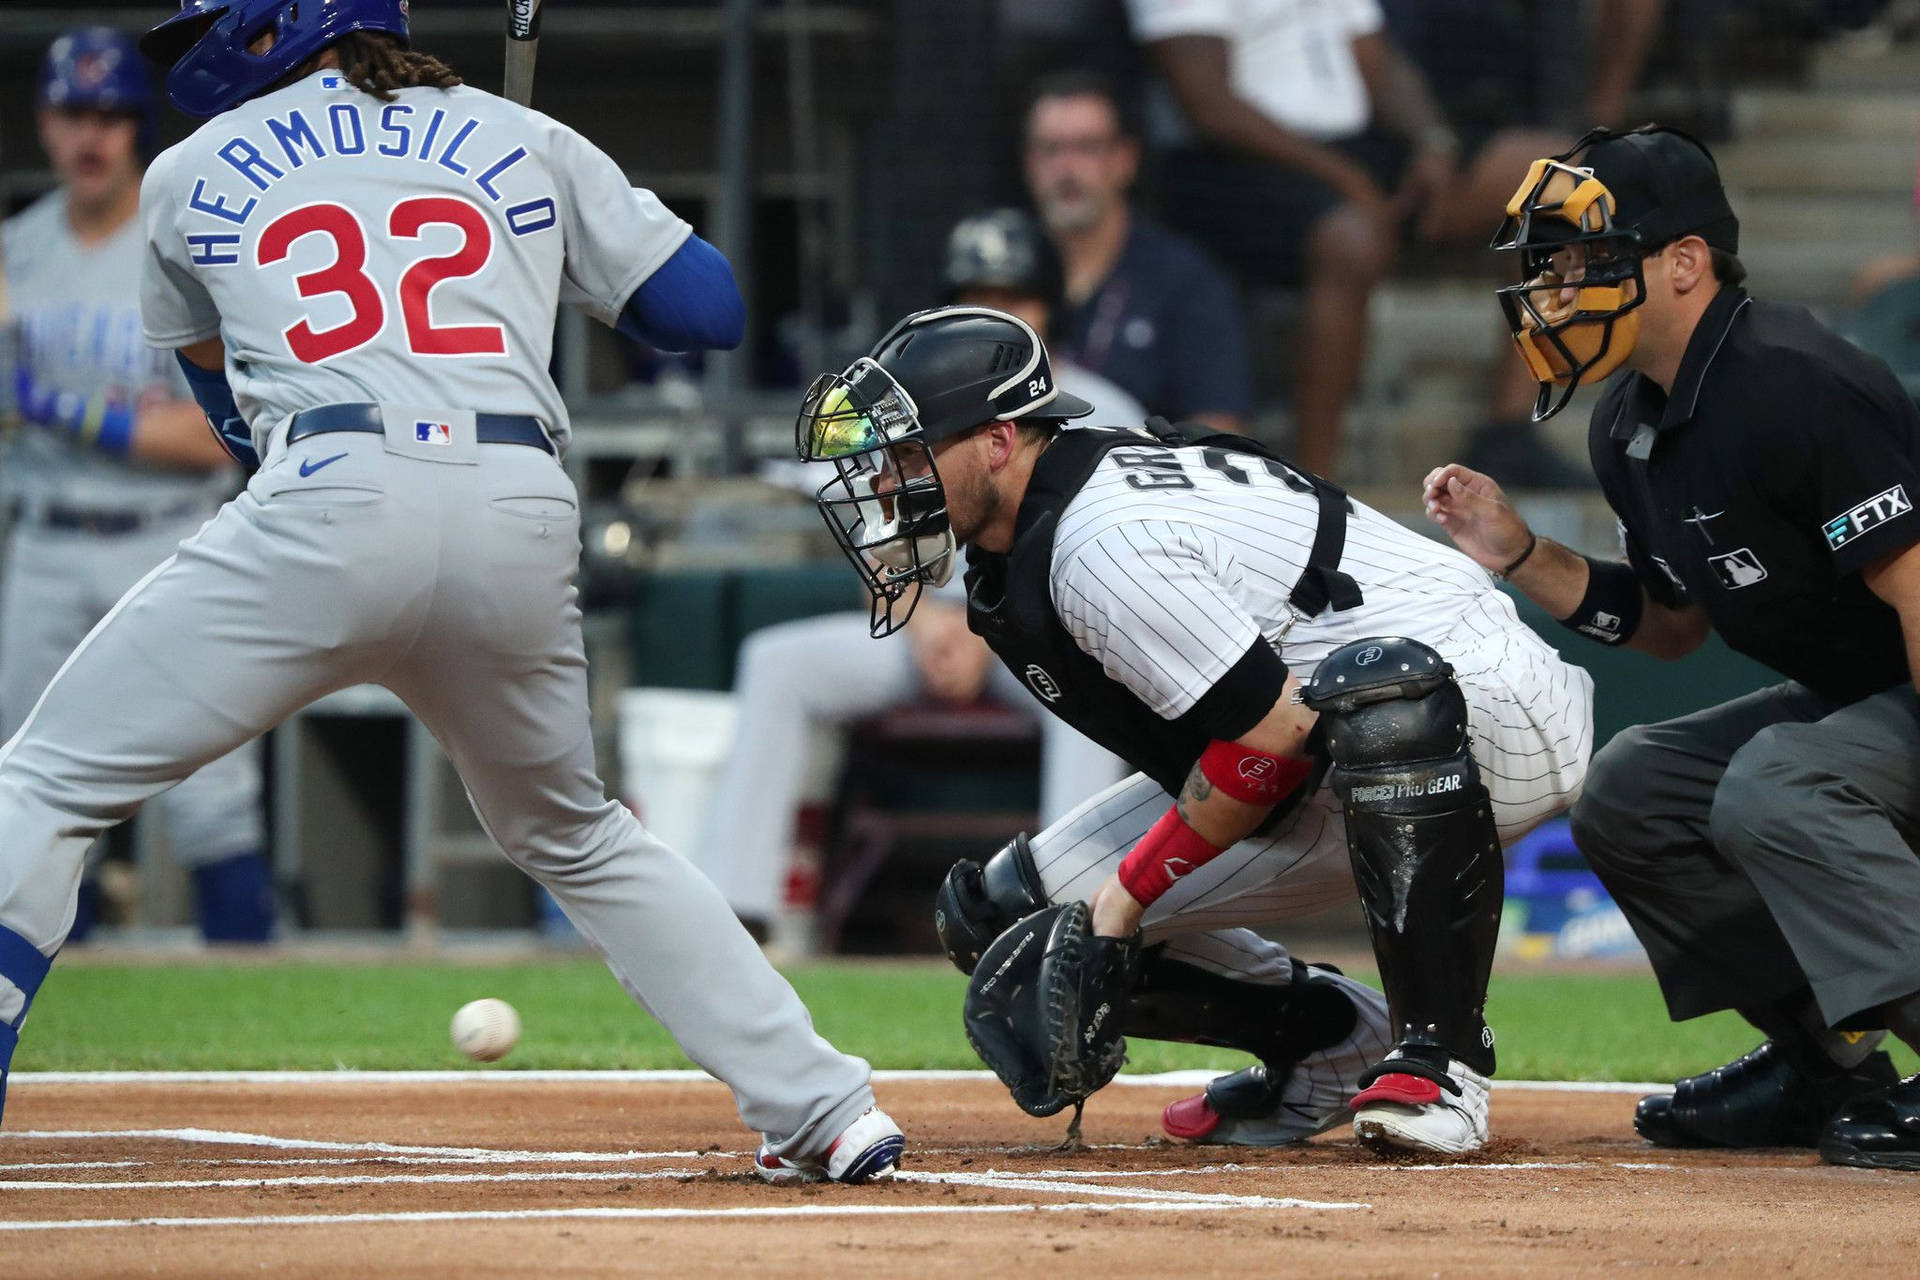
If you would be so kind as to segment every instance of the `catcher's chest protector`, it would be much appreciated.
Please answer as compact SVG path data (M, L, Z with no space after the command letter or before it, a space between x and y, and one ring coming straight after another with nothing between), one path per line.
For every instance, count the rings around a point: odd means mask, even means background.
M1081 649L1055 612L1049 584L1058 520L1110 450L1122 447L1220 449L1269 460L1290 485L1311 485L1320 501L1320 520L1307 571L1291 597L1296 608L1309 617L1326 608L1346 609L1361 601L1358 587L1338 569L1348 506L1343 490L1285 467L1258 443L1236 436L1209 436L1191 443L1178 436L1157 440L1132 431L1086 428L1061 431L1039 458L1017 515L1015 546L1005 556L969 548L966 577L970 629L982 636L1001 662L1033 691L1047 710L1157 782L1170 795L1177 795L1193 765L1213 737L1191 715L1169 721L1150 708Z

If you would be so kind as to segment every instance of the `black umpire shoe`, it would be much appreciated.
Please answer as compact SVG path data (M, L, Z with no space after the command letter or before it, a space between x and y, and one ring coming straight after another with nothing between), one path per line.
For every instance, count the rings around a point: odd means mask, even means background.
M1843 1105L1827 1124L1818 1141L1821 1158L1827 1163L1881 1169L1920 1170L1920 1074L1892 1086L1857 1096Z
M1720 1147L1812 1147L1820 1144L1828 1121L1851 1099L1862 1094L1883 1092L1900 1079L1885 1051L1873 1052L1855 1068L1810 1069L1793 1061L1771 1038L1733 1063L1678 1081L1672 1094L1647 1095L1637 1106L1634 1123L1637 1132L1656 1146L1683 1148ZM1920 1088L1913 1090L1906 1111L1920 1119ZM1920 1151L1920 1124L1904 1140L1908 1151Z

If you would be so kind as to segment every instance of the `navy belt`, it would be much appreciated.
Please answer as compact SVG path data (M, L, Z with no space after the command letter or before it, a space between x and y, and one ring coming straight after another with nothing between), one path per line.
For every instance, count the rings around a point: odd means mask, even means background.
M386 428L381 406L370 403L343 403L322 406L298 412L292 418L287 435L288 444L316 435L344 432L384 435ZM475 432L478 443L522 445L537 448L551 455L557 453L539 419L526 415L479 413L475 415Z
M191 515L202 514L211 508L211 502L195 500L163 511L141 510L109 510L80 508L61 503L50 503L40 515L39 522L43 527L69 532L82 532L100 535L116 536L134 533L151 526L178 520Z

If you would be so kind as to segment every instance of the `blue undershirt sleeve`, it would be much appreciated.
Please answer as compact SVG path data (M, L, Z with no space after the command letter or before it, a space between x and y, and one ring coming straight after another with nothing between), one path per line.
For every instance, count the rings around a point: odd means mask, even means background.
M728 261L720 252L697 235L692 235L638 287L626 304L616 327L621 333L662 350L676 352L735 348L744 337L745 307Z
M209 423L222 446L240 465L250 471L259 469L260 459L254 447L251 430L238 409L224 371L203 369L176 350L175 356L194 398L208 418Z

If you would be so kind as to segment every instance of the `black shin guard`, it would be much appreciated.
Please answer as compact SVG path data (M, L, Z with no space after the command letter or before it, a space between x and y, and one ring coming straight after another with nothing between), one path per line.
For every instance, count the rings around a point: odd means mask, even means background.
M1166 959L1157 949L1147 952L1123 1017L1122 1030L1127 1036L1210 1045L1246 1052L1260 1059L1260 1064L1214 1082L1206 1092L1222 1115L1256 1117L1271 1113L1294 1066L1311 1054L1334 1045L1352 1035L1359 1015L1347 993L1294 960L1291 984L1279 986L1236 980L1183 962Z
M1495 1069L1493 1036L1484 1019L1484 1006L1504 894L1501 856L1483 791L1474 806L1436 814L1415 815L1347 812L1349 846L1398 1045L1404 1048L1431 1047L1489 1076Z
M1440 654L1414 640L1384 638L1345 645L1322 661L1304 698L1321 716L1335 768L1331 780L1345 807L1349 849L1402 1060L1392 1069L1423 1063L1442 1073L1449 1056L1488 1076L1494 1071L1493 1036L1484 1019L1484 1004L1504 896L1504 869L1489 800L1469 751L1466 703Z

